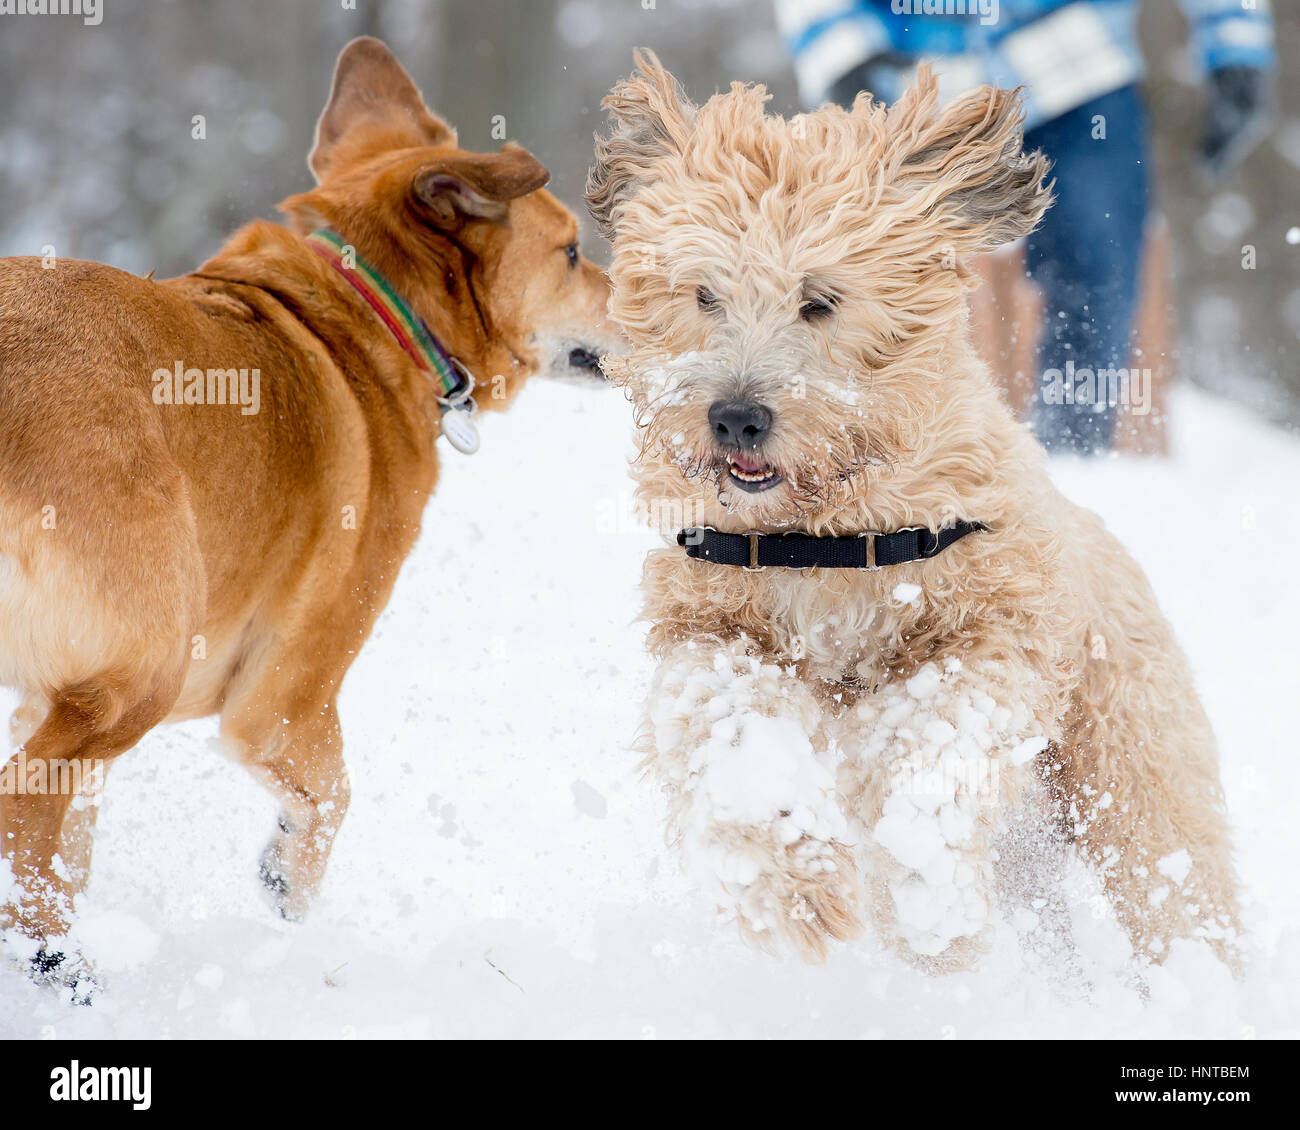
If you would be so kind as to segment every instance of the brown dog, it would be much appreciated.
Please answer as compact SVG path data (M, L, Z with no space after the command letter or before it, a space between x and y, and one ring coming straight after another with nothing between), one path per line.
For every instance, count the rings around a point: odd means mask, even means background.
M92 767L106 766L161 721L220 713L223 740L283 802L279 829L263 858L262 874L286 917L302 914L320 882L349 797L335 706L341 682L388 598L438 476L437 440L444 415L465 434L469 390L443 388L412 346L423 320L454 379L478 374L471 400L484 410L507 406L527 376L545 369L597 378L596 356L616 340L605 318L607 280L578 253L576 219L542 188L549 174L530 154L512 144L490 155L465 152L382 43L360 38L342 52L310 160L319 185L284 202L292 230L260 220L247 226L194 275L160 282L77 261L46 270L34 259L0 260L0 680L25 694L13 725L19 752L0 778L0 833L15 882L0 919L42 972L78 985L81 976L59 950L74 896L87 879L93 806L73 804ZM333 242L303 239L318 228L337 233ZM393 299L375 306L376 286Z

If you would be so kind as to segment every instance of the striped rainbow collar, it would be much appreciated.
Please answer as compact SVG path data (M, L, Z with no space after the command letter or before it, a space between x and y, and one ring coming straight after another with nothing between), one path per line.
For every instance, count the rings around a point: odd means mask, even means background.
M457 405L466 401L474 386L473 377L465 367L443 349L426 324L380 273L370 266L342 236L330 229L318 229L305 238L313 250L333 266L371 306L415 364L433 378L438 399L445 405Z

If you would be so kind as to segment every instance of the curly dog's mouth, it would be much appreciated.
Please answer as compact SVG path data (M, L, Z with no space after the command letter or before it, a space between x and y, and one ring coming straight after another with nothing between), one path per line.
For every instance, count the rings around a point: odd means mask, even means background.
M737 452L728 454L726 458L728 474L733 483L743 490L750 493L759 493L773 488L783 481L783 476L772 466L752 456Z

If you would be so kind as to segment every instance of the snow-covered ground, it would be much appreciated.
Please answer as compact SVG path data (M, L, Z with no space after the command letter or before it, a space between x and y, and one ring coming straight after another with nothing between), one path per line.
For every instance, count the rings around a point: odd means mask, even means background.
M374 636L352 670L341 704L355 797L315 913L301 926L276 921L261 896L255 865L275 815L268 795L211 747L214 723L160 729L113 768L100 821L95 868L78 927L107 987L91 1009L72 1009L0 967L0 1037L745 1036L817 1037L1300 1036L1300 866L1293 790L1300 789L1296 733L1300 443L1223 402L1189 390L1176 399L1177 456L1170 461L1059 462L1053 470L1069 495L1098 510L1144 564L1191 657L1220 740L1255 960L1239 985L1203 949L1185 943L1149 979L1149 999L1136 990L1118 930L1080 890L1072 906L1084 977L1066 978L1023 956L1009 925L978 972L933 980L865 941L841 948L820 968L747 950L664 848L660 798L637 777L628 747L650 672L636 621L641 556L652 539L633 522L624 465L631 446L629 408L615 391L534 383L509 415L485 421L483 450L470 460L449 452L423 537Z

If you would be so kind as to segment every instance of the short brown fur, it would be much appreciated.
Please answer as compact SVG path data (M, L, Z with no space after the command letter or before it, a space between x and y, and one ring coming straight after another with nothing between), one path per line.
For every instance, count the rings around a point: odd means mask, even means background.
M113 761L160 721L220 713L222 736L237 758L278 795L284 812L262 870L286 916L301 915L319 885L349 798L336 704L341 682L391 593L439 475L439 409L432 384L343 277L305 244L302 235L328 224L388 278L451 353L479 377L474 399L484 411L504 408L534 372L566 370L570 349L598 352L615 341L605 317L608 284L601 270L571 253L577 221L542 187L549 174L530 154L511 144L495 155L465 152L382 43L362 38L342 52L311 160L319 185L284 202L291 226L251 222L194 274L166 281L139 278L97 263L0 260L0 679L26 696L12 726L27 766ZM86 880L93 813L65 794L27 795L12 789L0 797L0 837L18 884L0 920L45 943L65 933L72 898ZM245 415L239 406L155 404L151 374L178 361L186 367L260 370L260 411Z

